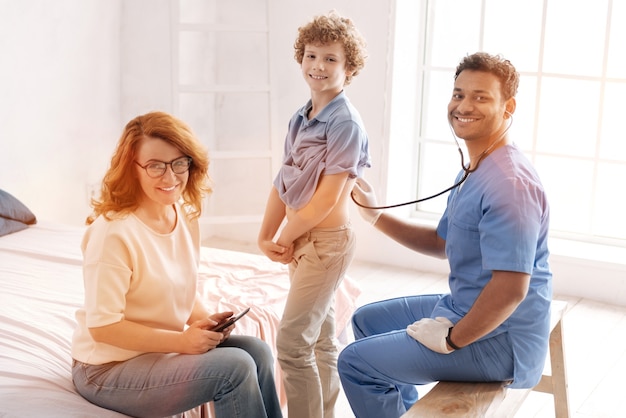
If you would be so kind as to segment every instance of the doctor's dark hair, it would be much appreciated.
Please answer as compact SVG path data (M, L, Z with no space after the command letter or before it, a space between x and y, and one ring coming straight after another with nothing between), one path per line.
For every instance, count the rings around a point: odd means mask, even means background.
M351 19L340 16L335 10L331 10L327 15L316 16L307 24L298 28L298 36L294 44L294 57L299 64L303 63L305 45L313 45L317 46L330 44L335 42L339 42L343 45L346 58L346 69L353 74L346 76L345 84L349 85L353 77L359 74L360 70L364 67L367 56L366 45L366 41L356 27Z
M496 76L500 81L503 97L505 101L516 96L519 84L520 75L510 61L505 59L499 55L493 55L483 52L478 52L464 57L457 67L454 79L456 80L460 73L465 70L469 70L487 72Z
M87 217L86 224L91 224L100 214L109 220L114 217L125 216L135 210L139 205L139 200L143 193L137 175L137 167L135 163L139 144L143 139L159 139L167 142L192 159L187 184L182 193L182 206L188 219L200 217L203 197L211 192L210 181L208 173L209 159L207 150L196 137L188 125L171 115L164 112L152 112L144 115L138 116L127 123L119 140L111 159L110 166L103 178L99 197L91 200L93 213Z

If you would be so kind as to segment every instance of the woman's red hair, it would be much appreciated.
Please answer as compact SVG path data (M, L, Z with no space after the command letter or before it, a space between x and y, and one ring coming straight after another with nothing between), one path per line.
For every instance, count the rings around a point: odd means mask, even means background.
M124 216L134 211L138 206L142 191L137 177L135 160L139 143L143 138L155 138L163 140L179 149L183 154L192 158L188 181L182 196L182 206L188 219L193 219L201 216L202 202L205 195L211 193L210 180L208 173L209 161L207 150L196 137L187 124L171 115L164 112L152 112L137 117L127 123L111 159L110 166L103 179L99 198L92 200L93 213L87 218L86 223L91 224L100 214L108 219L119 216Z

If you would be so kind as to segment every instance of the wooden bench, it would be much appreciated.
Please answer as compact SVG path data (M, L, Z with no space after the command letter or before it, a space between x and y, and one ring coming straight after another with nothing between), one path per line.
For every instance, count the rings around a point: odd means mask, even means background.
M491 417L500 418L513 417L531 391L535 391L552 394L554 398L555 418L570 418L567 388L567 380L564 355L562 321L567 305L565 301L552 301L551 330L549 344L551 374L544 374L538 385L531 389L507 389L504 382L482 382L478 383L445 381L439 382L404 414L401 418L421 418L458 417L468 418Z

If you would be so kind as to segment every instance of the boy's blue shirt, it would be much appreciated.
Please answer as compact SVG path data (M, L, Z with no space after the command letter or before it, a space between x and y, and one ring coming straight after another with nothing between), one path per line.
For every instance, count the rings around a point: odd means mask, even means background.
M307 115L312 106L311 100L294 114L289 124L284 146L282 166L273 182L282 201L292 209L300 209L310 201L316 189L321 176L348 172L350 178L361 177L364 168L371 166L368 145L368 137L359 113L349 100L343 90L321 110L315 118L309 120Z

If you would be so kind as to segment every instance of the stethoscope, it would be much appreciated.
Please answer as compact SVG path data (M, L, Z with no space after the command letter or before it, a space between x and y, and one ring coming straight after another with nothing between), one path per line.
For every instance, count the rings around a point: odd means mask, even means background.
M451 131L459 153L461 161L461 167L464 173L460 180L451 186L437 193L427 197L397 204L382 206L368 206L362 204L356 200L353 193L351 193L351 197L355 204L366 209L388 209L423 202L440 196L458 187L465 182L471 173L475 172L484 158L505 136L509 130L513 122L513 115L508 110L504 112L509 115L510 121L508 125L498 138L483 151L478 157L476 165L472 168L468 168L465 164L464 159L464 154L461 148L456 135L450 123L449 126Z

